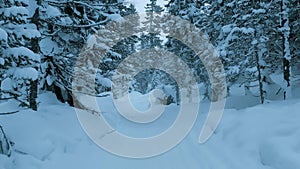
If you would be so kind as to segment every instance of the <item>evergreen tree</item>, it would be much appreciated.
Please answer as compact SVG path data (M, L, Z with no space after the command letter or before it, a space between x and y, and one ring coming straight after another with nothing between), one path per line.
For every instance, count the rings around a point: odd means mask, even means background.
M177 0L171 0L166 6L167 12L173 15L180 16L184 19L188 20L189 22L194 24L201 30L208 34L208 30L215 30L210 28L208 19L212 19L205 16L209 14L210 9L208 5L206 5L206 1L193 1L189 0L185 1ZM211 99L210 92L210 86L208 74L203 64L198 55L195 54L193 50L189 48L181 42L173 38L169 37L168 36L168 40L165 45L167 50L174 53L182 59L189 67L192 71L196 79L199 84L204 84L204 93L203 91L204 98Z
M126 37L128 33L133 36L125 38L121 40L107 52L103 60L100 61L99 69L98 70L96 79L97 91L98 94L111 90L111 84L112 76L116 73L115 70L122 61L127 57L137 51L139 38L137 34L139 31L140 19L134 6L132 4L122 12L122 15L126 17L126 22L116 22L118 28L122 28L122 31L118 32L120 37ZM106 36L106 34L111 34L105 30L101 30L101 28L95 38L99 38L99 42L103 42L105 45L109 41L111 41L110 36Z
M40 33L36 29L36 25L30 23L28 19L29 15L28 7L27 1L14 0L12 1L5 1L1 6L1 14L0 18L1 22L1 28L7 32L8 36L7 43L7 47L3 53L2 66L5 70L2 78L4 78L1 85L2 92L7 93L6 97L12 97L20 101L22 106L26 106L32 108L33 110L37 110L37 104L36 100L37 96L37 89L38 69L40 61L40 56L32 51L35 47L35 40L40 37Z
M145 12L146 14L145 21L141 23L143 24L142 29L144 33L142 34L140 38L141 46L141 50L147 49L162 48L162 41L160 38L161 34L160 30L161 26L162 26L161 21L158 15L161 15L163 11L164 11L162 7L157 4L157 0L150 0L150 3L147 3L145 7ZM148 93L159 85L159 77L163 76L161 74L162 72L155 69L151 69L141 72L138 77L137 75L136 77L137 81L135 82L139 82L139 84L135 84L135 87L138 88L141 93Z
M282 39L283 63L283 75L284 79L286 82L287 83L285 91L287 91L287 94L285 94L284 98L286 98L286 95L288 95L288 97L291 97L291 83L290 85L291 77L291 58L290 41L289 43L290 37L290 33L289 14L290 11L289 6L289 1L285 0L281 0L280 8L281 10L280 21L281 26L280 30L282 35Z
M0 56L3 56L4 52L7 47L7 39L8 39L6 31L1 28L0 29L0 48L1 46L0 51ZM2 91L1 85L3 80L5 77L5 70L4 65L5 61L3 57L0 57L0 91ZM2 99L2 92L0 92L0 99Z
M289 20L290 33L289 40L291 55L291 60L292 72L294 76L299 75L300 75L300 39L298 35L300 34L300 20L299 22L300 14L300 2L296 0L290 0L288 4L287 5L288 10Z
M167 6L168 12L174 15L178 15L185 19L187 19L208 35L212 43L218 51L224 65L228 80L228 87L237 84L245 86L246 94L250 93L250 86L258 86L262 102L266 94L266 86L274 83L268 74L278 72L280 68L283 49L278 49L278 45L282 44L283 40L280 36L279 21L280 5L279 1L274 1L270 2L261 0L256 2L248 0L238 1L234 0L208 1L210 0L198 2L190 1L171 0Z
M96 33L102 26L110 21L121 17L121 15L125 15L128 7L124 6L123 2L114 0L108 1L92 1L87 0L83 1L66 1L62 2L58 1L49 1L47 5L42 6L42 10L45 14L41 20L42 23L47 26L43 33L45 37L42 41L43 46L42 50L45 57L43 59L44 62L42 71L48 86L49 84L56 94L59 100L63 102L67 102L72 105L73 103L71 92L71 87L73 68L79 53L90 35ZM52 44L50 50L48 44Z
M143 31L148 32L149 44L149 48L153 48L158 45L159 45L160 42L159 39L156 34L158 34L161 32L157 32L161 27L161 21L159 17L156 15L159 15L164 11L162 7L158 5L157 4L157 0L150 0L150 3L146 4L145 11L146 15L145 19L147 20L143 22Z

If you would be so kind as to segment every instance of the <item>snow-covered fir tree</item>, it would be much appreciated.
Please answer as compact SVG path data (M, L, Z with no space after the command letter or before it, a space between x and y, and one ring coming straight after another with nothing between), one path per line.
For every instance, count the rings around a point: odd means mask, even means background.
M212 43L217 49L225 67L227 76L229 89L234 85L241 85L245 86L245 94L260 95L263 103L264 97L269 97L277 95L283 99L285 98L284 93L288 90L276 83L268 76L273 73L282 73L284 78L288 83L290 74L290 59L289 55L294 55L290 51L290 43L295 43L290 40L294 36L290 36L290 24L288 15L294 10L289 10L290 1L279 0L273 1L252 1L248 0L240 1L232 0L210 1L192 1L170 0L166 7L169 13L180 16L194 24L206 34L208 35ZM249 91L254 87L259 90L259 93Z
M97 32L102 26L111 21L126 14L128 7L125 6L122 1L85 1L50 1L40 7L41 11L44 15L40 22L48 27L43 32L44 37L40 44L44 47L41 48L44 56L43 61L42 73L45 77L45 85L51 86L50 89L54 91L61 102L67 102L72 105L73 104L71 90L71 85L73 68L79 53L80 53L83 46L86 42L89 36Z
M19 101L21 106L31 107L33 110L37 110L37 101L36 101L38 89L37 86L37 80L39 76L38 72L40 61L40 55L34 52L34 50L36 47L34 42L41 36L37 30L35 24L30 23L29 18L29 12L27 8L28 4L28 1L14 0L9 1L2 2L0 11L1 15L0 17L1 21L0 25L2 30L2 37L4 37L3 45L5 46L4 50L2 54L2 71L4 68L4 73L1 78L3 79L1 83L1 92L7 94L1 97L12 97ZM7 34L7 44L5 41L6 38L3 30L5 30Z

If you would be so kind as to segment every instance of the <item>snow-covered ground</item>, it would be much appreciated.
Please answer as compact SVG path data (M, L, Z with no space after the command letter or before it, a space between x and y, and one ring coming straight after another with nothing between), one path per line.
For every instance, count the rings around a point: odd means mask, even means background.
M285 101L270 101L266 104L243 109L225 109L224 115L220 124L212 137L204 144L198 144L198 137L205 118L209 103L202 103L197 121L192 131L183 142L169 152L152 158L142 159L132 159L115 156L103 150L91 141L82 129L77 119L75 110L67 105L57 102L55 96L48 92L39 96L40 104L39 112L24 110L12 115L0 116L0 122L9 138L15 143L11 157L0 155L0 169L64 169L68 168L77 169L192 169L293 169L300 168L300 99ZM170 126L176 117L178 109L177 105L170 105L158 121L150 124L137 124L127 121L117 114L110 97L101 97L98 101L104 116L113 127L125 134L137 137L150 136L161 132ZM15 103L1 103L1 112L15 109ZM146 97L141 96L136 105L144 105ZM229 99L230 105L239 104L238 99ZM147 106L140 109L148 109Z

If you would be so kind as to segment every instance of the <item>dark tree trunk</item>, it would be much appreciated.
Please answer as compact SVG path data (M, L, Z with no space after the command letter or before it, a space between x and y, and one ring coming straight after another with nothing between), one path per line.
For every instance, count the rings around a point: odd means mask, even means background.
M265 96L264 98L264 93L265 93L263 89L263 82L262 71L261 67L262 68L260 64L260 58L258 52L257 43L255 46L255 51L256 65L258 73L258 77L259 87L260 96L261 104L264 104ZM256 30L254 33L254 34L255 39L257 35L256 34Z
M285 35L285 31L289 31L287 30L283 30L281 34L282 38L282 42L283 58L283 71L284 81L285 79L287 83L287 87L291 86L290 85L290 57L288 52L286 51L289 50L289 46L287 46L289 41L289 36L287 35ZM284 14L287 12L288 12L286 8L287 8L286 5L288 4L284 4L284 2L285 1L281 0L281 13L282 11L281 18L281 28L285 29L286 25L288 22L288 16L284 16L288 14ZM285 5L285 9L284 7Z
M34 80L33 79L30 83L30 87L29 102L29 106L32 110L37 111L38 106L37 105L37 101L36 101L38 93L38 79ZM39 44L40 39L38 38L33 38L31 42L31 50L35 53L40 53L40 49ZM32 18L31 19L31 23L34 23L36 25L38 30L39 30L39 19L40 17L39 12L39 8L36 8L35 12ZM41 1L39 0L37 0L37 4L40 5L41 5ZM38 67L36 65L35 69L38 71Z
M288 60L285 58L283 58L283 68L284 80L288 81L287 82L287 87L291 86L290 85L290 64L289 60Z
M64 103L65 101L62 94L61 88L56 85L54 85L53 89L55 90L53 91L55 94L58 100Z
M264 104L264 95L263 84L263 80L261 72L261 67L259 63L259 58L256 54L256 62L257 60L256 64L257 62L258 75L259 87L260 95L261 103Z
M36 98L37 100L38 86L38 80L33 80L35 81L31 81L30 86L30 92L29 101L30 107L32 110L37 111L37 103Z
M28 98L29 104L31 106L29 106L32 110L37 111L37 100L36 102L38 91L38 79L34 79L36 80L31 80L30 85L30 89L29 100ZM38 53L39 53L40 49L39 48L39 40L40 39L36 38L32 40L32 47L31 47L33 52ZM38 72L38 67L36 67L35 68Z

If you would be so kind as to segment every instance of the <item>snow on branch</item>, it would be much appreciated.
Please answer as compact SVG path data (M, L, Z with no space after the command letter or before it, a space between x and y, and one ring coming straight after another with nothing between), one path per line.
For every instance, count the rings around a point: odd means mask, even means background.
M7 54L7 56L17 58L27 57L31 60L33 61L40 62L40 55L36 54L32 51L29 49L25 47L12 47L14 48L10 48L6 50Z
M85 25L80 25L70 24L72 25L57 23L51 22L47 20L41 20L44 22L58 26L63 27L78 28L89 28L105 24L106 23L112 19L106 18L108 19L103 20L103 21L91 24Z
M225 55L225 50L226 52L225 47L226 49L229 45L230 41L231 41L237 38L237 36L234 36L234 33L238 32L242 33L246 35L246 34L250 34L250 35L254 33L255 30L253 28L241 27L236 27L235 24L232 24L228 25L222 27L222 32L227 34L228 32L228 34L225 39L223 43L224 44L220 46L218 50L221 52L221 55Z
M22 96L22 93L16 92L17 91L12 91L0 90L0 93L2 93L10 95L10 97L1 98L0 100L6 100L13 99L19 102L20 104L25 106L28 107L29 105L28 103L18 98Z
M55 1L46 1L51 5L56 6L63 7L66 5L64 4L72 3L81 5L91 8L99 10L100 10L102 9L97 7L110 6L117 6L121 4L121 3L104 4L93 4L91 5L83 2L77 1L70 1L72 2L68 1L61 2Z
M38 72L35 68L29 67L25 67L27 68L16 68L14 74L14 78L19 79L24 79L37 80L38 78Z

